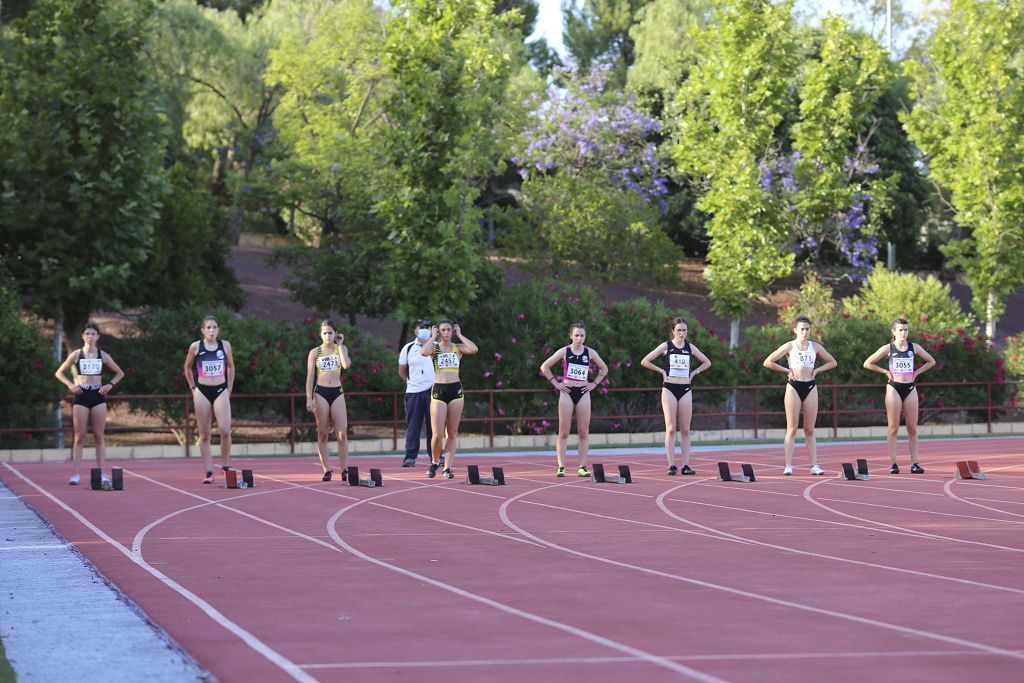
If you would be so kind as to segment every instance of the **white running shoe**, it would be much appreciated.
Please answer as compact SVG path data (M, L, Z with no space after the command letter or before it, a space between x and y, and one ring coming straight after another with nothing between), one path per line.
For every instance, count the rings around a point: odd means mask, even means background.
M815 476L820 476L825 474L824 470L819 466L815 463L810 469L811 474Z
M785 476L791 476L793 473L793 466L791 465L787 465L784 467L783 474Z
M80 476L79 474L75 474L70 477L70 478L68 482L69 485L79 485L80 483Z

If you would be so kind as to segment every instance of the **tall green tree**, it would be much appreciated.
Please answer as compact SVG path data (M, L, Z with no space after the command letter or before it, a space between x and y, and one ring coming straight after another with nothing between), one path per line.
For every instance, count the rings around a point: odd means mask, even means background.
M0 67L0 249L7 257L8 268L35 311L44 317L61 319L72 340L95 308L115 308L133 286L135 271L147 258L165 187L161 172L162 128L142 50L144 25L149 6L144 0L39 0L28 15L13 23L10 36L11 56Z
M1024 283L1024 81L1024 4L1017 1L952 0L949 15L927 44L925 60L906 62L907 74L913 79L914 109L902 118L911 138L926 155L925 160L932 178L950 191L950 203L958 222L968 233L943 249L953 264L962 269L972 290L973 308L986 325L987 338L994 339L998 320L1004 311L1005 297Z
M706 24L714 4L712 0L653 0L637 10L636 21L628 31L634 45L634 61L627 74L627 86L634 91L654 91L668 99L676 92L685 78L697 46L695 32Z
M720 7L708 29L699 37L700 55L676 99L673 120L675 131L673 155L680 171L703 180L703 192L696 207L710 215L708 230L710 245L705 276L713 295L716 313L732 319L732 345L738 342L739 318L749 310L751 298L761 293L770 280L790 273L795 256L785 248L787 229L770 211L770 202L762 188L759 166L765 152L776 144L775 131L793 106L792 89L797 67L797 48L791 16L791 1L775 3L764 0L742 0Z
M638 11L652 0L589 0L585 3L572 0L563 0L562 7L564 18L563 40L566 48L581 71L588 71L594 66L604 63L613 63L617 81L620 86L625 84L627 71L635 59L634 40L630 32L637 20Z
M292 232L304 246L279 251L274 259L293 265L293 276L286 282L296 298L309 308L325 313L334 311L347 315L353 325L356 313L379 317L392 311L393 305L381 267L386 233L372 210L375 199L372 178L377 169L377 148L388 124L383 104L390 88L390 80L382 65L386 13L368 0L349 0L322 6L306 24L283 36L279 47L270 52L271 62L264 77L271 86L282 89L281 103L273 118L285 151L274 172L284 195Z
M387 229L387 259L383 264L399 314L408 320L427 311L437 314L466 312L481 292L481 283L489 280L481 226L481 210L475 203L488 176L498 170L506 153L496 129L503 113L512 62L502 46L508 39L507 18L493 15L491 3L477 0L442 4L429 0L407 0L396 4L396 16L388 22L382 62L391 86L383 104L388 123L378 145L378 171L373 175L377 199L373 211Z

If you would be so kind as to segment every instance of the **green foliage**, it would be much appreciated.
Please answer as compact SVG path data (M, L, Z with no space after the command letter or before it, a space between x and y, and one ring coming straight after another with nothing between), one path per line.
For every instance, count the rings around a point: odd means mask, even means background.
M12 291L0 285L0 347L4 348L11 362L0 365L0 382L5 388L5 398L0 403L0 428L15 427L39 428L52 424L52 414L46 410L54 405L51 399L62 394L58 390L59 386L53 376L54 364L47 340L40 335L36 328L23 319L20 303ZM39 441L40 437L29 434L5 433L0 435L0 447L7 448L25 447Z
M696 47L695 30L703 28L713 4L713 0L651 0L636 12L636 22L628 32L634 43L635 60L627 75L627 86L635 91L656 91L667 100L680 86L693 59Z
M133 291L125 297L125 304L143 306L156 303L165 308L175 308L190 305L225 305L238 310L244 302L244 295L231 268L227 263L229 231L224 217L206 188L179 163L171 167L166 174L169 190L146 262L135 279ZM154 295L161 297L158 302L154 301Z
M490 266L486 259L480 226L481 210L476 204L484 179L498 169L505 152L500 146L496 129L503 112L511 61L502 48L508 38L508 16L494 16L488 2L437 3L432 0L408 0L397 3L397 14L387 24L382 63L390 85L383 105L389 122L376 149L378 169L373 178L376 200L373 210L387 232L387 256L382 266L400 318L412 319L428 308L462 314L474 305Z
M526 258L529 267L539 273L566 273L595 280L615 281L672 282L676 277L675 264L682 255L660 226L657 206L644 199L636 190L610 186L607 180L590 175L575 177L565 174L530 177L523 185L524 206L508 215L510 230L508 245L513 252Z
M977 2L973 0L952 0L948 18L940 24L927 46L927 61L907 61L906 72L913 81L914 110L901 118L912 139L927 156L928 168L934 180L949 189L959 224L971 232L942 249L954 265L963 269L973 292L973 308L986 323L989 338L995 338L995 322L1002 315L1005 297L1024 283L1024 164L1024 93L1020 47L1024 42L1024 6L1019 2Z
M962 328L974 329L975 325L974 317L962 311L959 302L952 295L951 288L930 275L923 278L913 274L892 272L880 267L871 274L858 294L843 301L845 312L852 316L875 320L889 326L894 318L904 318L909 321L912 331L921 330L935 333L953 331Z
M545 433L557 422L557 396L547 387L538 370L542 362L561 346L569 344L569 325L583 320L587 330L587 346L592 346L609 366L609 376L595 394L596 415L658 414L660 410L659 377L640 366L640 359L669 337L670 320L679 314L689 320L690 340L713 361L713 367L699 382L709 386L733 382L726 344L686 312L669 311L663 304L643 299L609 304L589 287L552 280L522 284L486 299L462 321L463 330L480 346L480 354L466 359L459 373L467 390L542 389L537 393L519 394L507 391L495 395L495 410L498 416L523 415L542 419L509 423L509 432ZM619 420L595 423L595 429L625 429L637 432L655 428L660 419L651 424ZM471 394L467 404L467 416L483 416L489 412L487 402ZM651 387L653 391L638 393L608 393L609 387ZM701 401L708 406L725 397L701 394ZM556 376L562 369L556 365Z
M811 337L822 344L837 359L838 367L818 378L820 409L828 410L833 408L833 384L876 384L877 387L838 390L835 395L839 409L854 411L840 416L839 424L876 424L884 419L884 413L859 413L865 410L884 409L884 379L862 368L864 360L891 339L889 321L854 317L844 314L831 322L827 328L820 328L815 320ZM919 344L936 358L937 366L920 378L919 383L944 382L995 381L992 397L995 403L1005 402L1009 397L1002 357L984 343L984 336L971 329L954 329L935 334L923 331L911 321L911 341ZM784 377L763 367L762 361L783 343L794 338L789 323L749 328L736 355L739 373L744 384L779 385L779 392L762 391L760 396L761 409L781 412ZM918 387L922 409L985 405L988 400L986 386ZM942 420L941 413L923 413L922 421ZM970 411L972 419L984 419L983 411ZM832 416L818 418L820 425L831 424Z
M1007 338L1006 342L1005 363L1007 371L1017 380L1024 379L1024 332Z
M833 297L832 288L827 284L820 281L815 274L811 273L806 275L800 288L798 301L794 304L782 306L779 311L779 322L784 325L790 325L797 316L805 316L811 319L816 327L827 328L836 315L836 304Z
M236 371L234 394L259 393L305 393L307 352L320 343L318 321L308 317L301 325L238 317L224 308L211 312L219 319L222 337L231 343ZM195 306L176 310L154 310L139 319L137 333L125 339L118 360L131 384L126 386L132 393L188 395L182 368L189 345L200 338L199 322L208 311ZM353 361L353 367L342 374L345 391L393 391L401 388L392 360L392 352L373 337L352 328L339 326ZM288 420L292 402L287 398L259 400L239 398L232 401L232 414L237 419ZM160 417L166 424L177 424L183 417L184 403L183 399L155 399L133 403L133 408ZM347 401L351 420L391 417L391 406L377 399L353 397ZM295 403L298 416L304 413L304 399L297 398Z
M790 98L796 71L796 47L791 16L791 2L771 3L764 0L744 0L718 9L715 20L699 38L698 60L676 98L673 111L674 129L673 157L681 173L704 180L704 193L695 206L712 217L707 224L710 247L705 275L715 300L716 312L733 318L749 310L751 297L760 293L768 281L791 272L794 255L782 248L788 232L767 213L768 204L759 182L758 164L764 151L771 148L775 132L791 105Z
M563 37L565 46L575 63L581 70L588 71L591 67L601 63L613 63L619 86L625 85L627 71L634 61L634 41L630 30L635 24L638 11L652 0L590 0L585 3L563 3L564 25Z
M0 65L0 250L9 257L8 265L22 292L30 295L32 308L45 317L64 317L69 336L83 325L92 309L102 306L114 309L135 284L133 278L146 259L164 188L160 165L162 131L142 54L143 22L148 3L138 0L113 2L97 0L40 0L26 17L13 23L10 34L11 57Z

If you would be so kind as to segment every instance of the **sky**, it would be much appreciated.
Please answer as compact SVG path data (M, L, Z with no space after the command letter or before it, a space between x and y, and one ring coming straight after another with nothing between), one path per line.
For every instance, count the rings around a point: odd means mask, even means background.
M536 29L530 40L534 40L540 37L546 38L548 45L556 50L560 55L565 56L562 38L562 23L561 0L539 0L539 14ZM856 7L857 3L850 0L796 0L797 9L815 16L822 17L829 13L846 14ZM922 4L921 0L893 0L893 6L899 6L912 13L918 12ZM909 38L894 35L898 53L900 45L909 42Z

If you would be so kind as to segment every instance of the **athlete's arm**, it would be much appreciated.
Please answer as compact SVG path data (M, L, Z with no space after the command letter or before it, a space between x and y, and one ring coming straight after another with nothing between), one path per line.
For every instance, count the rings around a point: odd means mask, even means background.
M791 374L789 369L778 364L777 361L784 357L788 353L789 353L792 342L788 341L784 343L763 362L763 366L771 370L784 373L788 375Z
M888 345L884 345L864 361L863 366L865 369L885 375L891 379L888 368L882 368L876 364L888 355L889 347Z
M936 363L935 359L922 347L919 344L911 343L916 355L918 355L926 360L925 364L915 370L915 380L920 375L934 367Z
M226 372L227 390L229 395L233 393L233 385L235 377L235 367L233 361L233 356L231 346L229 342L223 341L224 350L225 352Z
M667 342L663 342L644 357L641 361L641 365L648 369L659 373L663 375L663 378L667 378L667 372L662 368L654 365L653 360L658 357L664 356L667 350Z
M433 356L439 333L437 325L431 327L431 336L420 348L421 355L428 357Z
M476 344L466 337L463 334L459 325L455 324L453 327L453 334L458 336L460 339L460 343L456 345L462 355L472 355L478 353L478 348Z
M69 391L73 393L78 393L81 391L78 387L77 383L73 381L68 381L66 374L68 370L77 360L77 356L80 355L80 351L72 351L65 359L55 373L56 379L66 386Z
M307 411L312 412L314 408L313 390L315 381L315 372L318 347L310 350L307 356L307 370L306 385L305 389L306 393L306 407Z
M690 343L691 354L696 357L701 363L696 369L690 372L690 379L692 380L695 376L704 372L713 365L712 364L709 358L704 354L694 345Z
M591 348L590 351L591 362L598 367L598 373L593 382L592 381L593 386L592 389L589 383L586 390L590 391L598 387L608 374L608 368L606 364L597 352Z
M106 366L113 370L115 374L111 381L101 387L99 394L106 396L122 380L125 374L109 354L101 350L100 356Z
M561 347L552 354L549 358L544 361L540 367L540 372L549 382L553 384L554 388L559 391L569 391L566 387L554 377L551 369L553 365L559 361L563 361L565 357L565 347Z
M350 356L347 348L344 344L344 335L339 333L338 337L336 341L339 347L339 351L341 368L346 370L350 368L352 364Z
M193 368L198 350L198 344L201 342L194 342L189 346L184 365L184 373L190 392L195 390L196 385L196 381L193 375Z
M826 361L826 363L815 368L812 373L812 379L821 373L826 372L837 367L837 362L833 356L820 344L815 344L819 356L823 357Z

